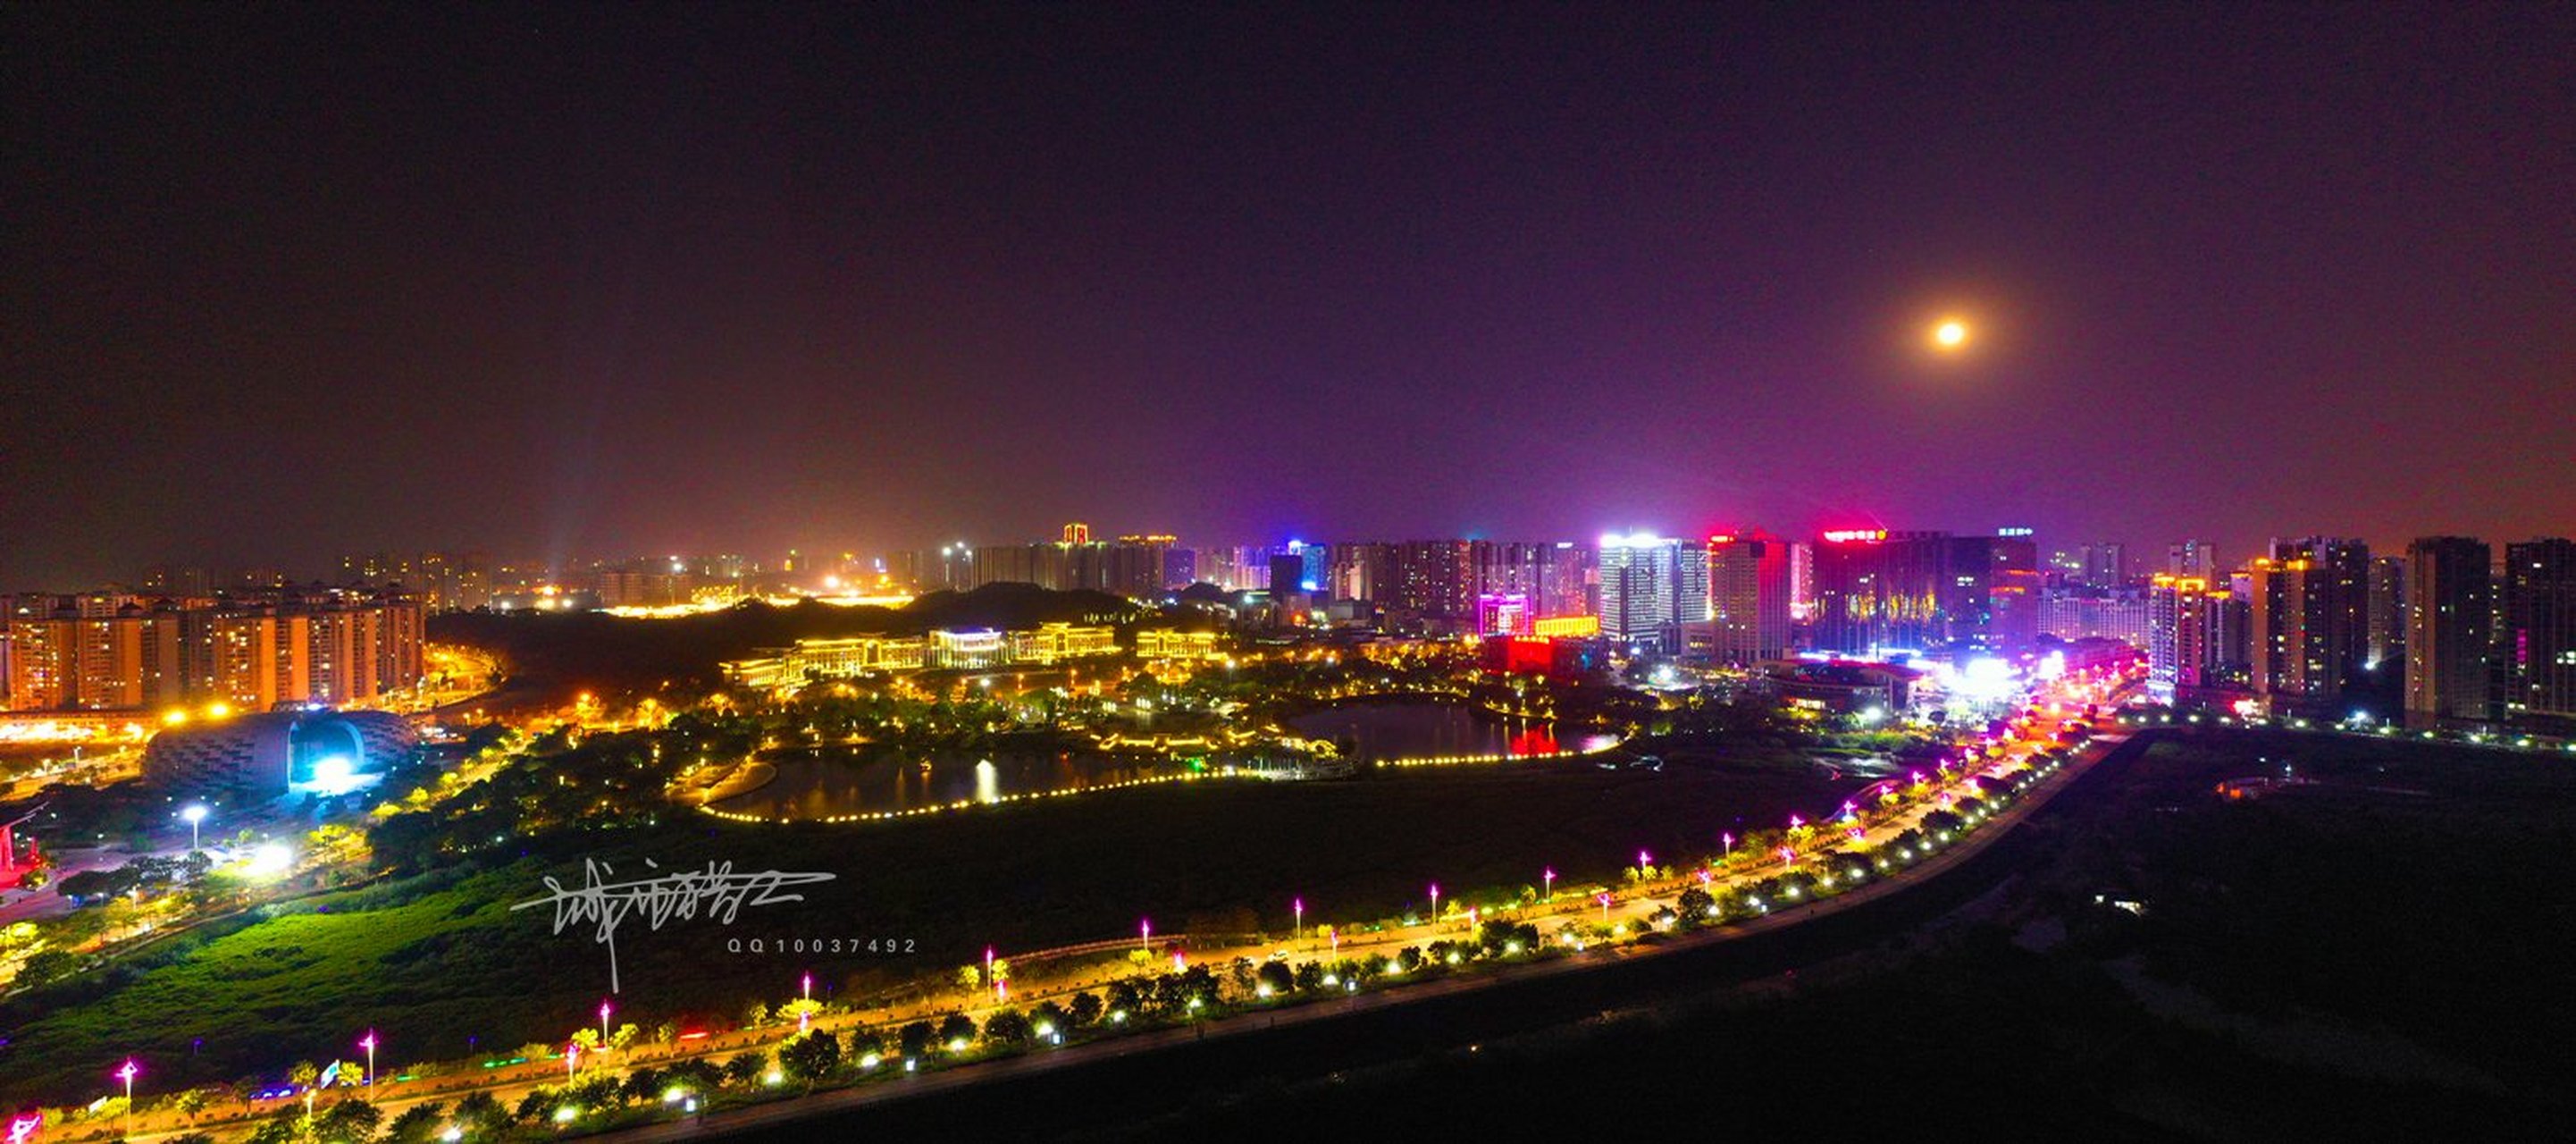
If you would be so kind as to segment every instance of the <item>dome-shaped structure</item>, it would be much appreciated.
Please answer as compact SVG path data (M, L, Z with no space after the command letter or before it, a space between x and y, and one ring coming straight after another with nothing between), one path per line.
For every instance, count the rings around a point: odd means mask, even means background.
M145 782L157 789L186 793L234 791L264 798L307 793L330 796L374 785L416 747L417 736L407 719L380 711L326 711L268 712L170 729L158 733L147 746L143 764Z

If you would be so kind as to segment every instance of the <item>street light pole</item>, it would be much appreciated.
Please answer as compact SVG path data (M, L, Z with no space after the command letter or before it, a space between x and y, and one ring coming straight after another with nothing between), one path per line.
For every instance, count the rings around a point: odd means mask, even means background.
M125 1107L123 1113L123 1135L131 1138L132 1104L134 1079L139 1072L139 1065L129 1057L114 1074L123 1082L125 1097Z
M376 1073L376 1057L377 1037L372 1028L360 1042L367 1054L367 1070L366 1085L371 1091Z

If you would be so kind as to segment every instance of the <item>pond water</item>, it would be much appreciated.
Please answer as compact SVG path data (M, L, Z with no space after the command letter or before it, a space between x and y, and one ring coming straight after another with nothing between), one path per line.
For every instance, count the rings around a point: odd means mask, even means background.
M803 819L917 809L966 802L994 802L1006 796L1099 786L1170 774L1175 768L1135 760L1083 753L937 753L899 758L867 747L785 755L767 760L776 775L767 785L712 804L725 812Z
M1617 744L1618 736L1585 728L1559 728L1547 722L1499 719L1484 715L1460 703L1434 700L1347 704L1289 718L1289 728L1308 737L1350 741L1359 759L1368 761L1449 756L1542 755L1565 751L1593 751Z

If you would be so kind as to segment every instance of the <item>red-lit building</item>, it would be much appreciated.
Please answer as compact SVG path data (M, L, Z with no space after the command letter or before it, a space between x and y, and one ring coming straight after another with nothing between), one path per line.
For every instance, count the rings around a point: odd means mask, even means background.
M1580 677L1597 666L1598 648L1594 641L1497 635L1487 637L1482 644L1482 668L1493 673L1538 676L1559 680L1568 680Z

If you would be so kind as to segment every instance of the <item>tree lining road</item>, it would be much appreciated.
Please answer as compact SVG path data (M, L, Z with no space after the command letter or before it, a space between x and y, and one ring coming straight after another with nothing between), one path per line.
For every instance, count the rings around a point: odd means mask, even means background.
M1658 944L1601 946L1567 957L1354 994L1344 1001L1312 1002L1220 1020L1044 1050L944 1070L729 1110L696 1120L648 1125L602 1134L597 1140L633 1144L772 1130L789 1122L937 1095L972 1085L1034 1076L1208 1041L1244 1037L1554 978L1756 938L1913 890L1968 863L2130 740L2127 735L2107 735L2096 740L1978 829L1912 867L1905 877L1877 879L1844 893L1717 929L1670 938Z
M2092 741L1975 830L1910 866L1902 876L1874 878L1854 889L1699 933L1664 936L1658 945L1604 945L1563 957L1401 986L1379 985L1339 1001L1315 1001L1213 1021L1013 1055L918 1075L724 1111L704 1120L645 1126L604 1134L602 1139L672 1139L677 1134L733 1133L800 1118L937 1093L986 1080L1038 1074L1214 1038L1231 1038L1513 985L1770 934L1816 917L1832 915L1920 885L1981 853L2125 741L2125 735L2105 735ZM1406 946L1446 938L1472 939L1472 927L1455 919L1388 928L1326 950L1309 938L1292 960L1322 961L1387 956ZM413 1105L485 1090L506 1104L530 1091L561 1082L557 1069L533 1063L489 1076L490 1084L392 1097L378 1105L388 1118ZM775 1048L786 1036L771 1030L747 1030L680 1047L633 1054L629 1065L666 1065L680 1060ZM1614 905L1617 920L1640 920L1661 907L1656 899L1690 888L1693 878L1687 876L1629 888ZM813 1021L822 1030L887 1026L912 1016L936 1016L949 1006L924 1003L911 1013L839 1014ZM1123 966L1010 1000L1014 1008L1133 975ZM1867 828L1866 844L1879 844L1917 823L1933 808L1928 801ZM1582 917L1595 908L1587 898L1510 910L1510 920L1529 921L1556 916ZM244 1127L244 1120L219 1125L176 1122L136 1137ZM1729 883L1748 884L1787 869L1784 864L1766 863L1727 875ZM1208 951L1199 960L1218 965L1238 954L1259 959L1271 951L1264 946ZM1983 766L1949 781L1962 785Z

